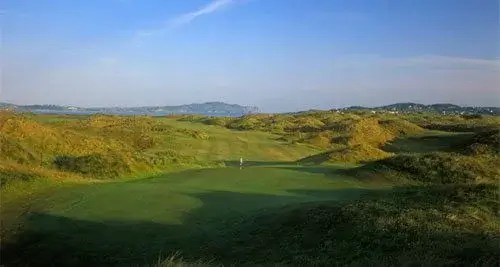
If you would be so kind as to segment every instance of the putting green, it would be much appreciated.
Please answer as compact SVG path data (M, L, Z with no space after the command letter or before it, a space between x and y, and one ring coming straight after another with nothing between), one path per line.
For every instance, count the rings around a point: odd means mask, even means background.
M253 166L191 170L133 181L82 185L61 189L37 201L38 211L27 217L26 228L17 244L22 250L14 249L25 261L28 256L38 263L77 264L141 264L154 262L160 254L170 254L180 250L186 258L221 258L224 250L231 249L223 246L228 233L247 219L265 212L271 212L289 204L328 200L343 200L357 197L367 189L366 185L350 177L339 175L339 166L321 166L307 167L284 163L248 162Z

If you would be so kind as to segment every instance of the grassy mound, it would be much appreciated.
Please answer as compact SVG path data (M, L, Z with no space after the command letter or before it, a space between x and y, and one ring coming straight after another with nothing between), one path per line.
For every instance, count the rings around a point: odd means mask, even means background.
M222 117L211 117L203 119L203 123L210 125L225 127L233 120L232 118Z
M393 155L380 149L386 143L400 136L411 135L417 134L423 132L423 129L409 122L400 119L382 120L374 118L366 118L356 120L348 119L336 123L330 130L312 134L305 138L303 142L325 149L331 148L328 152L321 153L317 155L302 159L301 162L308 163L338 162L355 163L360 163L383 159Z
M394 176L410 178L412 180L427 183L447 184L452 183L471 183L485 181L492 181L497 180L500 174L498 170L498 160L494 158L485 158L466 156L450 153L437 153L413 154L402 154L376 162L373 166L387 170L397 171Z
M379 149L369 145L363 144L358 145L350 146L344 149L333 151L329 153L329 162L337 162L358 163L367 162L381 159L386 158L391 156L392 154Z
M99 178L113 178L133 172L154 171L155 167L163 166L157 162L176 162L172 159L160 153L171 146L165 141L167 136L169 142L174 143L178 136L188 136L195 139L206 140L210 137L205 132L198 130L178 128L173 127L153 118L140 116L134 117L99 115L81 118L77 120L61 121L57 123L48 123L52 117L46 117L3 112L0 115L0 160L14 162L25 165L29 168L38 167ZM2 180L19 180L23 172L18 175L10 175ZM180 156L178 160L186 163L190 158ZM157 149L160 145L164 149Z
M6 153L2 153L0 157L20 162L25 161L28 154L29 158L36 157L39 164L44 164L51 163L53 157L63 154L82 155L96 153L106 153L111 150L122 151L126 144L115 139L107 139L103 137L91 135L81 131L70 130L63 127L57 127L53 125L43 124L21 115L11 114L10 118L4 121L0 129L2 136L2 147L5 147Z
M329 122L327 131L313 128L309 128L310 133L299 139L300 142L306 143L324 149L336 150L339 153L345 153L345 156L339 155L333 156L334 161L351 162L360 162L381 159L389 155L378 149L389 141L401 136L412 135L420 133L425 130L409 122L400 119L380 120L376 118L367 118L354 120L350 118L342 120L337 120L334 122ZM363 151L367 154L362 155Z
M500 131L497 129L494 130L477 133L465 146L464 152L468 154L475 155L489 154L494 155L500 155Z
M497 128L500 124L500 117L496 116L480 115L481 116L459 115L452 115L442 116L438 114L419 114L408 114L404 116L405 119L422 127L428 129L455 132L474 132L485 131Z
M261 129L265 125L264 124L260 119L259 117L255 115L250 115L252 116L244 116L233 121L228 124L228 127L232 129L243 130L257 130Z
M372 194L360 200L341 205L337 203L327 204L312 204L298 208L293 208L277 214L261 216L248 221L241 229L250 229L233 232L234 251L230 252L254 264L290 264L302 266L324 266L345 265L364 266L377 265L386 266L431 265L435 266L450 265L471 265L498 266L498 236L500 229L498 224L490 223L498 220L498 191L495 185L451 185L416 188L408 188L388 193Z
M0 150L1 152L0 159L6 160L7 159L13 159L17 162L22 164L26 164L33 163L37 161L38 155L35 155L33 151L28 147L24 146L18 142L14 139L0 132Z
M307 143L317 147L325 149L326 148L330 148L332 145L332 133L328 131L324 131L319 133L318 133L311 136L305 140L305 143Z
M365 144L370 145L376 147L380 147L388 141L393 139L396 137L392 133L382 127L377 119L370 118L366 118L353 123L350 123L346 125L341 125L345 127L345 140L346 144L351 146Z
M80 178L73 173L60 171L56 169L52 169L46 168L42 166L36 165L30 165L22 163L18 163L13 161L7 160L0 162L0 182L2 189L6 188L4 186L18 183L23 184L25 182L29 182L41 178L49 178L53 180L60 180ZM2 196L3 201L5 196Z
M308 164L337 163L341 162L348 163L360 163L383 159L391 156L392 154L379 149L369 145L363 144L358 145L348 146L344 148L321 153L298 160L299 163Z
M381 126L392 134L396 136L413 135L418 134L424 132L424 129L417 125L402 119L389 119L385 120L380 120L379 123Z

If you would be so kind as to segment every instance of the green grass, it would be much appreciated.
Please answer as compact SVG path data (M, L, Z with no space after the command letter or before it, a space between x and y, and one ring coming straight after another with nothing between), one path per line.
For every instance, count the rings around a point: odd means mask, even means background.
M232 245L233 249L226 252L226 258L239 258L251 265L263 264L268 265L274 264L300 266L374 266L499 266L498 251L498 191L495 185L477 184L479 185L441 185L425 187L406 187L382 191L375 191L365 195L356 200L340 204L336 202L312 203L290 206L275 214L265 214L248 221L228 235L228 247Z
M8 181L1 188L2 263L7 266L30 265L94 266L113 265L136 266L164 266L235 265L276 264L332 266L336 263L362 265L378 264L395 265L434 263L439 264L489 264L495 252L493 236L500 233L497 213L494 208L498 201L491 185L481 189L472 182L464 187L451 183L450 189L414 187L406 193L392 189L402 184L381 172L374 175L363 170L363 166L344 162L332 163L319 147L299 142L288 142L282 135L259 131L232 130L224 127L196 122L180 121L176 118L80 117L29 115L39 125L26 121L23 130L42 129L68 139L58 147L65 148L69 156L78 157L90 155L74 149L74 145L107 156L119 154L134 170L114 180L100 179L101 174L80 175L96 164L77 164L73 161L59 169L48 163L35 160L32 165L11 161L0 167L2 180ZM386 143L381 149L396 154L391 162L408 153L415 156L422 169L438 177L429 182L433 185L448 171L460 172L465 165L449 152L461 153L474 136L470 133L416 132ZM303 118L284 116L285 120L298 121L295 126L321 119L322 127L329 127L344 119L335 114L313 114ZM445 153L447 165L438 160L427 160L425 152ZM13 125L8 139L28 145ZM488 154L484 166L489 167L497 158ZM79 143L76 137L86 137L89 143ZM304 167L298 159L311 158ZM428 248L432 250L427 257L420 257ZM239 167L240 156L245 160L244 168ZM367 154L361 149L358 158L363 159ZM472 159L480 159L475 155L460 155ZM54 145L52 153L56 156L60 155ZM436 166L446 169L435 173ZM318 119L310 120L306 117L316 115ZM268 123L268 116L263 116L263 123ZM467 244L467 248L460 250L460 244ZM314 131L317 127L308 127L306 131ZM411 168L405 168L405 172L416 172ZM362 129L363 136L370 133Z
M236 160L242 157L249 160L267 160L273 161L277 160L288 161L296 160L305 155L311 155L316 153L320 150L311 146L302 144L290 144L278 140L280 136L264 132L252 131L237 131L215 126L179 121L168 118L161 118L162 122L177 128L183 128L193 130L199 130L204 132L210 137L205 140L192 138L188 136L177 136L178 149L187 154L194 155L200 161L210 161L217 160L221 161L228 160ZM167 139L172 137L166 137Z
M160 253L173 253L180 250L187 259L205 258L209 260L212 254L205 249L217 242L226 229L242 222L248 217L291 204L320 201L344 200L356 198L369 187L352 178L334 174L339 167L332 166L318 167L300 167L295 164L272 164L240 168L236 167L213 169L190 170L152 178L123 182L72 186L63 188L34 201L31 214L25 218L25 231L14 244L4 250L4 259L19 263L86 264L141 264L154 261Z

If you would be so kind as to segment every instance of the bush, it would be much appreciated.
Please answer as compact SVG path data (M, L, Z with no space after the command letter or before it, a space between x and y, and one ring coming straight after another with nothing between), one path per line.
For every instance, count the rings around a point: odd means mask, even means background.
M130 168L120 157L105 156L98 154L90 154L92 155L78 156L67 156L69 155L57 156L54 160L54 164L59 170L73 172L97 178L115 178L123 174L130 172Z
M366 118L364 119L356 120L346 119L334 125L331 125L331 129L337 136L332 141L336 143L353 146L354 145L367 144L376 147L382 146L384 144L388 141L394 139L396 136L389 131L385 129L380 125L378 120L374 118Z
M180 165L193 163L196 159L192 156L187 156L179 153L179 152L170 149L170 150L159 151L154 153L149 159L150 164L157 166L164 166L172 164Z
M9 183L16 181L27 181L40 177L36 174L31 172L26 171L14 170L4 169L0 167L0 186L3 186Z
M144 133L138 133L140 134L136 134L133 141L135 147L140 150L143 150L151 148L155 146L157 142L157 138L154 136L150 134Z
M425 154L402 154L386 159L377 162L376 165L385 167L397 171L413 180L428 183L446 184L453 183L472 183L485 180L493 180L497 179L499 174L496 160L492 159L466 156L449 153L429 153Z

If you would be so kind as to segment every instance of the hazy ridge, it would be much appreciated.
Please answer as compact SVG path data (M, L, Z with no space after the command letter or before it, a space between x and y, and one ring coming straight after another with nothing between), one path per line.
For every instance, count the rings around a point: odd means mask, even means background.
M0 102L0 109L9 109L24 112L62 114L98 114L133 115L166 115L189 114L196 114L212 116L231 116L236 117L250 114L261 113L260 109L255 106L247 106L235 104L230 104L222 102L211 102L187 104L174 106L153 106L131 107L93 107L87 108L74 106L58 105L49 105L45 104L39 105L19 105ZM358 110L380 112L399 112L403 113L414 112L426 112L446 114L479 114L500 115L500 107L461 106L447 103L442 103L426 105L417 103L405 102L375 107L355 106L351 106L343 108L335 108L331 109L340 111L347 110L351 111Z

